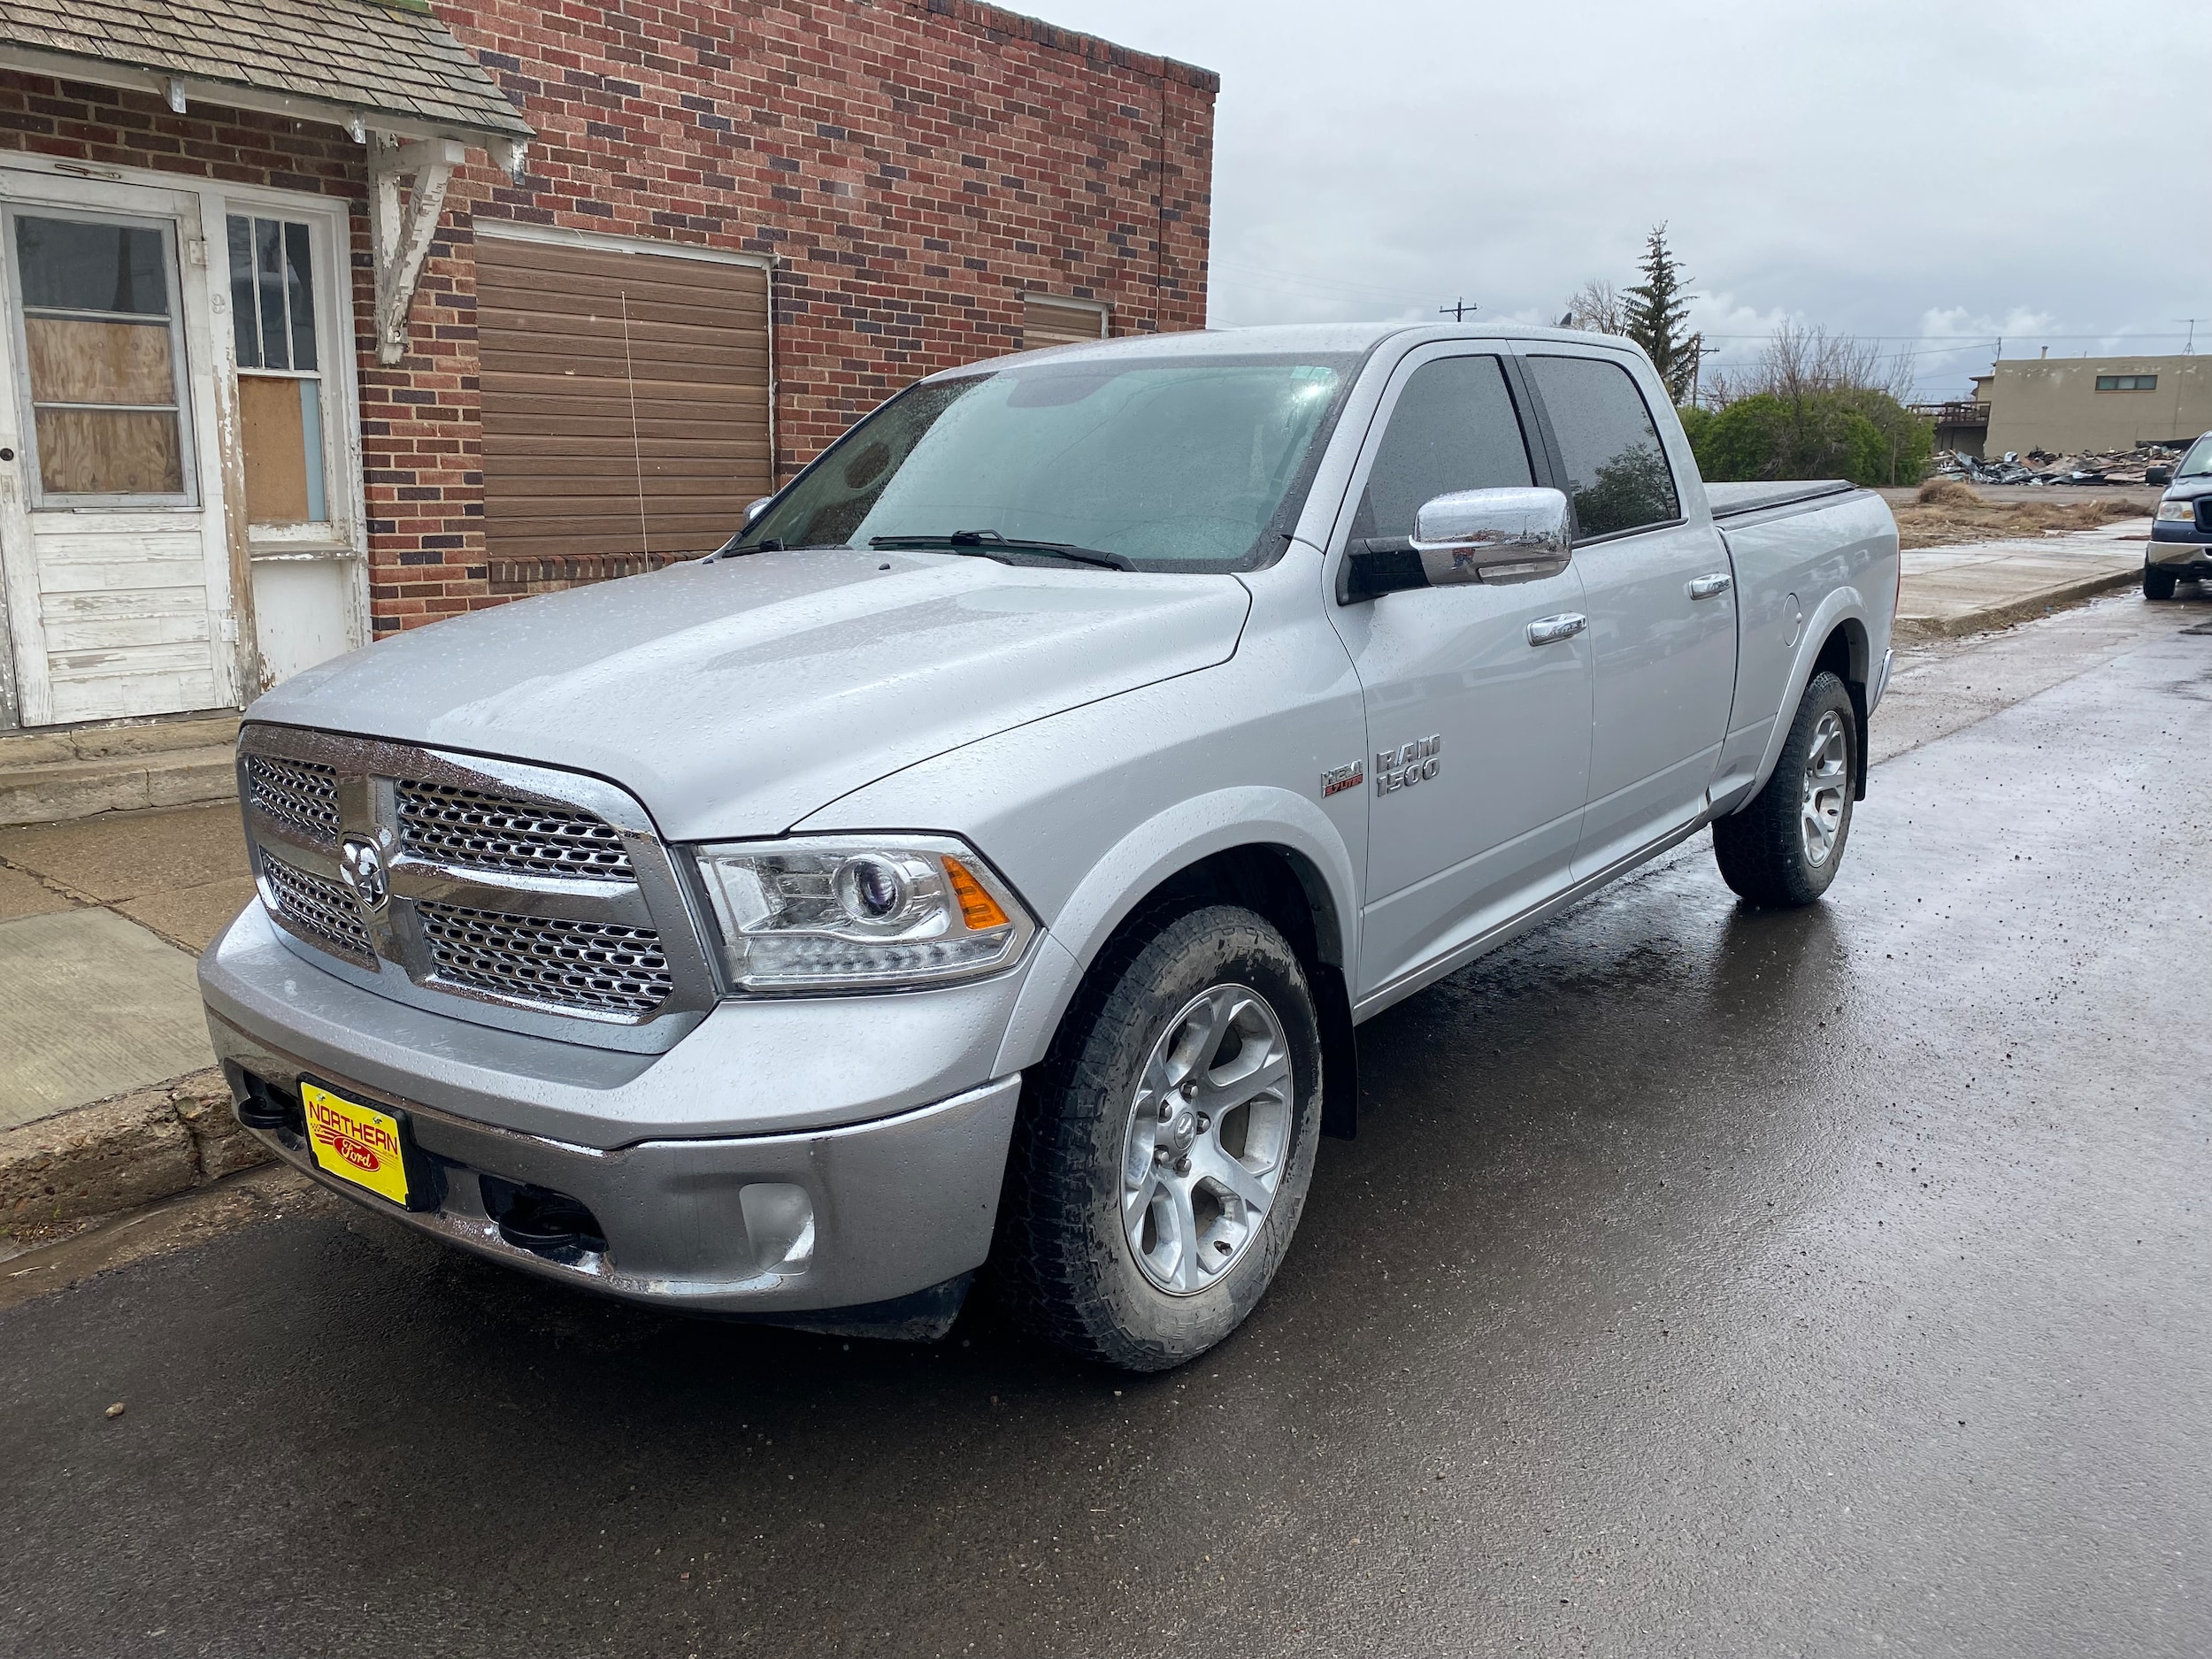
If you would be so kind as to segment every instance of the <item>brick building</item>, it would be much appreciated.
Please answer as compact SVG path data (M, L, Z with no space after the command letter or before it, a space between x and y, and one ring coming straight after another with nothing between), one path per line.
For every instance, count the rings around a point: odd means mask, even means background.
M533 590L621 574L716 546L743 511L887 395L933 369L1045 342L1203 326L1214 76L963 0L15 0L0 18L0 349L12 394L0 402L0 728L234 708L264 685L372 637Z

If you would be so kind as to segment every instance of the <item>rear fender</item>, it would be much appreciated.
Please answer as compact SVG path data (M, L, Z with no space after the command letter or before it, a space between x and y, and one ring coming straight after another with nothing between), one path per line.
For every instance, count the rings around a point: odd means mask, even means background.
M1855 787L1857 796L1864 795L1867 716L1865 692L1871 672L1869 609L1858 588L1847 584L1830 591L1814 610L1798 642L1784 695L1767 733L1759 763L1751 780L1714 801L1715 816L1725 816L1743 808L1758 795L1774 772L1794 715L1828 639L1839 625L1846 625L1851 656L1849 678L1858 719L1860 766Z

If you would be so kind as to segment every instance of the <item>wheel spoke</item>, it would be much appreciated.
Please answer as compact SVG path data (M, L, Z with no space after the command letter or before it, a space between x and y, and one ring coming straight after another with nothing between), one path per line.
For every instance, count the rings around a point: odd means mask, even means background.
M1275 1049L1263 1055L1254 1068L1218 1082L1210 1079L1202 1084L1195 1102L1216 1118L1269 1092L1287 1087L1292 1071L1287 1053Z
M1172 1288L1184 1291L1199 1288L1193 1270L1198 1241L1191 1180L1169 1177L1160 1182L1160 1190L1164 1196L1173 1233L1173 1257L1166 1275ZM1168 1229L1160 1231L1163 1243L1166 1244Z
M1209 1141L1194 1149L1194 1174L1207 1179L1235 1199L1240 1201L1247 1209L1246 1224L1256 1228L1271 1205L1272 1193L1263 1178L1249 1170L1242 1162L1215 1143Z
M1140 1246L1144 1215L1150 1204L1159 1184L1158 1167L1148 1161L1147 1166L1133 1182L1125 1182L1121 1200L1124 1227L1133 1246Z
M1228 987L1217 987L1207 993L1186 1013L1178 1028L1171 1033L1163 1059L1177 1079L1202 1079L1214 1064L1220 1048L1231 1026L1235 998Z

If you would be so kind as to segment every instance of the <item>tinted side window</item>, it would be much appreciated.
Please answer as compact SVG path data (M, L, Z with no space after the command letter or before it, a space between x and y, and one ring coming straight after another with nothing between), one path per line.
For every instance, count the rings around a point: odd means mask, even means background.
M1424 365L1409 378L1396 402L1355 517L1351 534L1356 539L1375 541L1410 537L1418 509L1435 495L1477 488L1530 486L1534 480L1519 419L1497 357L1486 356L1443 358Z
M1680 516L1679 497L1654 421L1631 373L1617 364L1594 358L1533 357L1526 359L1561 449L1581 537L1588 538L1672 520Z

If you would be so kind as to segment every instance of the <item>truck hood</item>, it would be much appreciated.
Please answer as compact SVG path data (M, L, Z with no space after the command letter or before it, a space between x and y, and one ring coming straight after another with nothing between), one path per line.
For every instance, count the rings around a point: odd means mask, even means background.
M674 841L778 833L842 795L906 766L1018 725L1226 660L1234 651L1250 598L1234 576L1144 574L1008 565L980 557L821 549L698 564L500 606L397 636L299 673L255 703L248 718L416 743L595 773L631 788Z

